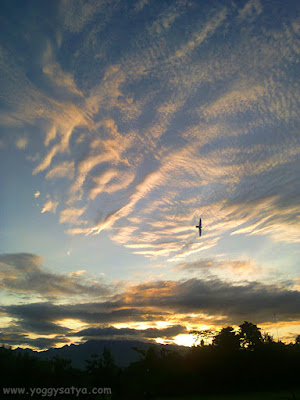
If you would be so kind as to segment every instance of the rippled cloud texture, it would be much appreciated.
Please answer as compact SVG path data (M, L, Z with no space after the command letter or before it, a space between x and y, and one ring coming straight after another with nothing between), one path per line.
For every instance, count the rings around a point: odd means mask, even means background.
M0 58L1 107L0 112L0 150L3 154L2 176L6 190L3 200L8 205L12 197L20 215L5 216L5 226L13 243L12 220L17 220L18 231L28 238L26 246L21 243L3 248L0 260L0 289L14 296L32 296L30 305L7 303L1 314L7 319L7 341L35 346L36 337L27 335L57 333L57 340L43 341L41 347L65 342L67 337L129 336L155 338L168 338L185 333L190 314L198 315L194 323L210 325L219 321L238 325L247 317L258 323L270 322L276 312L282 321L299 321L299 285L299 268L291 258L299 241L299 99L299 9L294 1L269 1L180 1L63 0L55 2L6 2L2 10ZM58 272L44 269L37 237L30 239L34 230L49 233L49 241L55 246L55 226L63 231L65 240L91 240L99 236L99 253L103 234L114 245L140 258L139 274L143 269L143 261L159 266L151 276L139 277L128 275L128 283L121 276L110 285L86 272L91 256L87 246L85 272ZM26 205L25 194L17 186L10 192L21 168L17 162L22 157L31 174L26 185L39 215L36 223L25 224ZM84 324L77 330L56 325L56 320L78 319ZM276 266L271 267L272 261L254 246L260 241L268 245L269 257L276 248ZM160 321L165 324L160 336L155 325L125 327L124 323ZM203 236L199 239L196 228L200 215L203 222ZM112 252L112 263L120 264L119 254ZM14 167L7 167L11 158L16 159ZM18 328L12 340L12 323ZM109 272L102 263L98 270ZM87 300L80 304L80 296Z

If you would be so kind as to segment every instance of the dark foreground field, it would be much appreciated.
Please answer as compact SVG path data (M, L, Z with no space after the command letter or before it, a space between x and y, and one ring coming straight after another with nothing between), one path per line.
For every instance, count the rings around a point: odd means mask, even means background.
M103 354L91 354L84 345L84 354L86 358L82 368L73 367L71 358L60 357L57 353L52 359L40 359L27 352L16 351L0 346L0 387L9 388L16 387L23 388L30 392L31 388L47 389L62 388L64 393L57 397L61 400L74 398L66 390L72 387L85 388L86 392L77 397L87 400L194 400L300 400L300 334L293 343L287 344L275 340L267 334L262 335L257 325L244 321L238 332L231 327L223 328L220 332L214 333L210 345L201 340L199 345L184 350L155 345L143 346L133 346L131 350L137 354L137 358L124 367L117 364L110 350L104 346ZM108 388L109 392L94 394L93 388ZM36 391L32 399L51 396L50 392L42 395ZM22 396L5 396L6 400L10 398L28 399L26 393ZM193 332L201 337L209 332ZM74 346L69 349L73 354L78 347Z
M222 395L202 395L197 396L165 397L158 397L154 400L300 400L300 389L295 388L297 389L289 391L273 392L265 392L247 393L243 393L228 395L230 394Z

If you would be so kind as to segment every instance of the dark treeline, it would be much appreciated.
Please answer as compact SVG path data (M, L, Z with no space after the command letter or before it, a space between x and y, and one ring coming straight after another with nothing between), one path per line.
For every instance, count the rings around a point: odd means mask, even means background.
M260 328L250 322L244 322L237 333L232 327L227 327L216 333L209 331L193 331L201 343L183 352L179 352L151 346L146 350L135 349L140 353L139 360L122 369L116 365L109 351L105 349L101 358L92 356L86 363L85 370L73 369L70 360L59 358L45 361L2 347L0 351L0 381L1 387L49 388L76 387L94 388L92 387L111 387L112 395L91 395L73 396L69 394L55 396L59 399L81 398L88 399L149 399L161 396L198 395L212 393L219 394L271 390L292 390L299 385L300 367L300 334L293 343L288 345L274 340L269 334L261 334ZM0 398L39 398L48 397L50 392L33 396L23 395L2 395L2 388Z

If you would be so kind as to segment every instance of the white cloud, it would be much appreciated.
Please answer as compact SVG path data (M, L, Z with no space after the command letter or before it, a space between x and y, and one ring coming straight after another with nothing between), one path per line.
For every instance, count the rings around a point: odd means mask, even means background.
M71 207L73 208L67 208L61 211L60 216L59 222L62 223L66 223L76 225L85 224L86 222L82 220L79 219L84 213L86 209L86 207L80 208L75 208Z
M75 171L74 165L74 161L65 161L59 164L58 164L50 170L49 171L46 176L46 179L51 179L64 178L73 179Z
M47 212L54 213L55 215L57 207L59 203L55 201L53 201L49 199L50 200L47 200L43 207L42 211L40 212L43 213Z

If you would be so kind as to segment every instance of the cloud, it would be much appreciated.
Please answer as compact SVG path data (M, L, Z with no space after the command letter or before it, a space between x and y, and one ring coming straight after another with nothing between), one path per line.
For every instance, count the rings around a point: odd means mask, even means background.
M96 15L100 18L101 23L99 23L100 27L104 27L109 20L115 9L119 4L119 0L114 1L108 0L102 0L98 2L91 0L86 1L84 0L63 0L60 4L60 16L64 25L64 28L68 31L77 33L81 31Z
M152 258L162 258L181 263L213 248L218 252L224 237L237 235L270 238L275 242L299 243L298 137L297 126L299 91L295 77L299 50L296 37L298 23L293 15L294 5L290 1L285 14L279 6L250 0L239 6L228 4L215 8L208 5L200 13L198 3L176 2L169 5L159 4L154 9L146 0L127 5L117 1L69 1L60 2L57 17L60 24L53 26L53 35L43 31L43 24L28 24L28 33L25 39L20 35L20 46L12 42L1 50L0 64L5 108L0 110L2 125L17 132L20 139L26 134L40 156L32 171L45 181L47 197L42 212L56 212L58 188L61 210L56 220L67 225L68 234L98 234L106 228L111 239L137 254ZM199 239L194 228L200 214L204 217L203 237ZM11 27L20 25L14 21L7 24L7 36L12 37ZM22 52L22 48L30 50L30 59ZM114 18L121 19L122 23L114 24ZM55 180L60 178L68 178L62 183ZM147 19L140 18L147 10ZM268 19L271 11L275 20ZM219 263L216 270L223 270Z
M293 171L293 166L288 163L279 170L278 167L273 171L260 174L260 181L256 185L255 191L250 192L243 186L246 180L241 180L240 187L237 188L235 199L228 199L226 207L228 214L228 219L240 221L237 227L231 234L267 235L271 236L277 241L298 242L300 238L298 231L299 222L297 218L298 208L296 204L299 194L298 185L294 184L298 179ZM279 194L275 190L274 179L280 184L281 190ZM278 170L277 174L274 172Z
M82 92L77 89L73 76L70 73L63 71L59 63L55 59L50 43L48 43L45 52L43 56L43 66L42 70L43 72L53 84L59 87L69 91L79 96L83 96ZM49 132L45 142L47 145L55 136L55 128L51 128L53 129Z
M88 272L85 270L79 270L77 271L72 272L68 275L71 277L75 276L79 276Z
M32 22L30 6L24 6L24 15L13 13L4 28L7 37L18 37L18 44L11 39L0 50L0 74L3 106L0 110L1 127L14 134L11 144L25 147L34 164L32 172L46 188L42 212L56 213L59 198L60 209L56 221L66 225L66 231L71 234L97 235L105 229L112 240L139 256L165 259L169 275L178 273L186 279L158 281L128 286L119 294L79 270L68 274L52 273L43 268L41 257L31 254L1 255L0 286L7 292L24 296L29 302L41 298L41 303L12 305L4 310L19 322L15 332L5 332L7 341L39 346L43 343L29 338L26 331L67 336L72 333L65 330L57 323L65 318L75 318L88 324L85 334L138 335L163 335L162 331L105 328L98 325L142 322L150 325L157 321L167 321L184 326L203 322L233 324L248 319L256 323L271 321L274 311L285 324L299 319L299 293L297 280L290 286L265 284L255 280L262 277L262 267L249 257L249 247L241 259L230 256L211 258L210 249L217 255L227 239L232 244L240 237L250 243L249 236L272 239L272 248L282 241L287 245L299 242L299 166L298 125L299 92L296 78L299 49L297 42L298 25L294 3L289 0L285 10L277 4L252 0L239 5L229 4L213 7L208 3L200 7L196 2L157 3L155 7L147 0L130 3L106 0L97 1L65 0L56 5L39 9L39 21L45 21L48 14L57 16L52 25ZM203 236L199 239L195 227L201 214L203 221ZM44 341L45 346L55 343L49 339ZM25 24L26 36L19 30ZM57 342L68 340L57 336Z
M189 321L189 314L197 314L201 321L201 315L208 315L212 321L222 316L223 323L236 324L245 319L253 320L257 323L273 321L274 311L281 321L290 321L299 319L299 310L300 296L299 292L279 285L264 284L255 281L232 284L227 281L222 281L216 278L207 280L194 278L180 281L155 281L128 287L124 292L117 294L108 301L58 305L48 302L6 306L2 308L10 317L31 320L53 322L64 319L74 319L93 324L147 321L171 321L171 317L178 321L180 314L183 321Z
M45 146L48 146L49 145L51 141L55 139L57 134L56 126L54 125L52 126L51 127L48 131L47 130L45 141Z
M51 164L53 158L59 150L59 146L57 145L55 146L52 147L52 148L45 157L42 161L33 171L33 173L34 175L48 168Z
M11 305L2 310L14 318L23 320L44 321L48 322L59 321L66 319L74 319L88 323L93 324L113 323L120 322L127 323L139 321L147 321L152 322L159 319L164 319L168 314L167 312L151 311L146 309L142 310L128 307L123 309L116 303L106 302L108 303L103 302L68 304L67 305L63 304L59 305L49 302L44 302L40 303L32 303L28 306Z
M74 163L73 161L67 162L69 161L65 161L59 164L58 164L49 171L46 175L46 179L51 179L64 178L73 179L75 171L74 168Z
M65 344L69 342L67 338L62 336L58 336L49 338L41 337L35 339L31 338L25 333L20 333L6 332L6 330L2 330L0 334L0 338L1 342L11 346L20 347L18 346L29 347L36 349L47 349L51 347L56 347L57 344Z
M36 334L45 335L53 335L51 334L60 335L65 335L69 334L71 330L65 327L63 327L57 324L45 321L29 320L23 320L14 325L14 331L17 332L32 333Z
M244 7L239 10L239 12L238 19L242 22L246 20L250 20L252 22L258 15L262 13L263 9L260 0L251 0L246 3Z
M96 185L93 189L92 188L89 194L89 198L93 200L94 199L96 198L98 194L99 194L105 190L105 186L114 178L117 176L117 172L111 169L111 170L106 171L101 175L94 178L93 177L93 181L97 184Z
M19 271L27 272L32 271L36 271L40 269L40 266L43 260L40 256L32 254L24 253L18 253L14 254L1 254L0 257L0 264L2 267L5 266L9 266L14 268Z
M41 213L49 212L55 214L56 212L57 207L59 203L50 199L48 200L47 200L42 209Z
M16 147L21 150L22 150L26 148L28 144L28 139L24 137L21 137L16 140Z
M130 134L126 137L119 133L116 123L111 119L105 119L97 124L97 128L102 128L105 132L104 138L99 137L90 141L89 146L89 150L77 163L75 171L75 178L73 183L70 188L71 197L69 201L71 202L75 199L82 198L84 191L83 186L86 182L87 178L91 178L92 182L92 187L87 189L87 198L93 200L102 192L113 192L124 188L130 184L134 177L134 174L126 169L129 165L127 158L122 156L129 146L133 145L132 140L134 139ZM100 174L94 173L95 169L103 164L111 164L120 168L112 168L106 169ZM75 196L79 193L78 197ZM115 89L109 89L113 91Z
M98 234L104 229L111 226L120 218L128 216L131 212L136 204L149 192L157 185L159 181L162 176L159 171L155 171L150 173L140 182L135 186L135 191L130 197L128 202L123 206L115 212L111 213L104 221L100 220L95 226L82 230L75 231L70 229L69 233L74 234L79 233L94 234Z
M141 0L137 1L134 8L134 12L137 13L141 11L149 2L149 0Z
M216 29L218 29L223 22L226 18L227 10L225 8L220 11L213 16L204 26L200 31L194 33L191 39L189 40L183 45L175 53L175 58L182 58L188 56L192 51L203 43L207 39L215 33Z
M195 276L210 278L211 279L216 276L226 278L224 279L231 277L235 282L239 281L243 282L245 279L252 280L257 280L262 273L262 268L256 264L254 260L248 259L241 260L235 259L228 259L219 257L219 259L208 258L198 259L197 261L181 263L176 268L183 272L193 273L196 274Z
M25 253L17 253L13 254L0 254L0 287L14 293L33 294L43 297L78 296L98 296L107 295L110 291L106 285L94 280L85 279L77 274L71 275L58 274L47 272L42 269L42 263L43 259L38 255Z
M263 97L264 93L264 87L257 85L255 86L251 86L243 89L239 87L240 88L232 88L232 90L228 90L226 94L208 106L204 107L199 110L199 114L201 113L207 119L214 119L226 115L231 116L231 117L239 113L249 111L259 104L259 100Z
M81 208L77 208L71 207L73 208L67 208L61 211L60 216L60 223L65 223L78 225L87 223L86 222L86 221L78 219L84 214L85 210L86 212L86 207Z
M38 198L40 195L41 194L40 191L36 191L34 195L35 198Z
M187 333L187 329L183 326L179 325L175 325L163 329L153 328L140 329L126 328L116 328L112 326L106 327L95 327L89 328L73 333L72 336L78 336L86 338L84 339L97 338L110 338L114 337L125 338L132 338L132 337L145 339L164 338L171 338L179 334Z
M300 291L300 276L294 278L295 283L294 285L294 289Z
M124 189L128 187L132 182L134 178L134 174L129 171L119 171L112 169L104 171L101 175L96 176L92 178L93 182L93 186L90 190L88 194L88 199L94 200L99 194L104 193L113 193L116 191Z
M149 34L155 36L159 36L169 30L170 28L173 24L176 19L181 16L186 6L185 2L179 3L176 2L169 7L164 10L152 24L149 28ZM135 9L141 4L145 5L145 1L144 3L137 3Z
M194 262L178 264L177 268L183 272L198 273L194 278L176 280L153 280L148 282L125 286L121 291L114 287L110 289L105 285L86 278L85 270L74 271L68 275L48 273L41 269L42 259L37 255L22 253L0 255L0 276L1 288L13 293L34 294L43 298L42 302L6 305L1 307L1 314L12 319L10 325L2 331L5 343L37 345L33 342L28 341L28 334L45 335L56 335L67 342L72 336L81 337L85 340L92 338L137 338L141 340L149 340L159 338L172 338L204 324L211 326L237 325L246 320L250 320L257 324L272 324L274 312L283 325L297 322L300 317L300 294L297 288L297 281L278 284L266 284L256 281L241 280L233 282L216 278L216 271L230 273L240 277L248 273L252 274L260 269L250 260L215 259L205 258ZM65 327L63 321L71 319L85 325L84 329ZM169 323L166 328L158 329L156 324L160 322ZM126 328L113 326L126 323ZM85 301L81 300L82 296L86 296Z
M132 291L121 297L127 305L138 307L145 306L158 307L177 313L206 313L210 315L226 315L229 321L234 322L246 317L251 317L260 322L272 319L272 310L275 310L280 315L282 320L287 319L299 318L299 309L300 295L298 291L288 290L280 286L272 285L265 285L259 282L255 282L240 284L231 284L216 279L210 280L190 279L182 282L168 281L161 281L150 283L142 284L132 289Z

